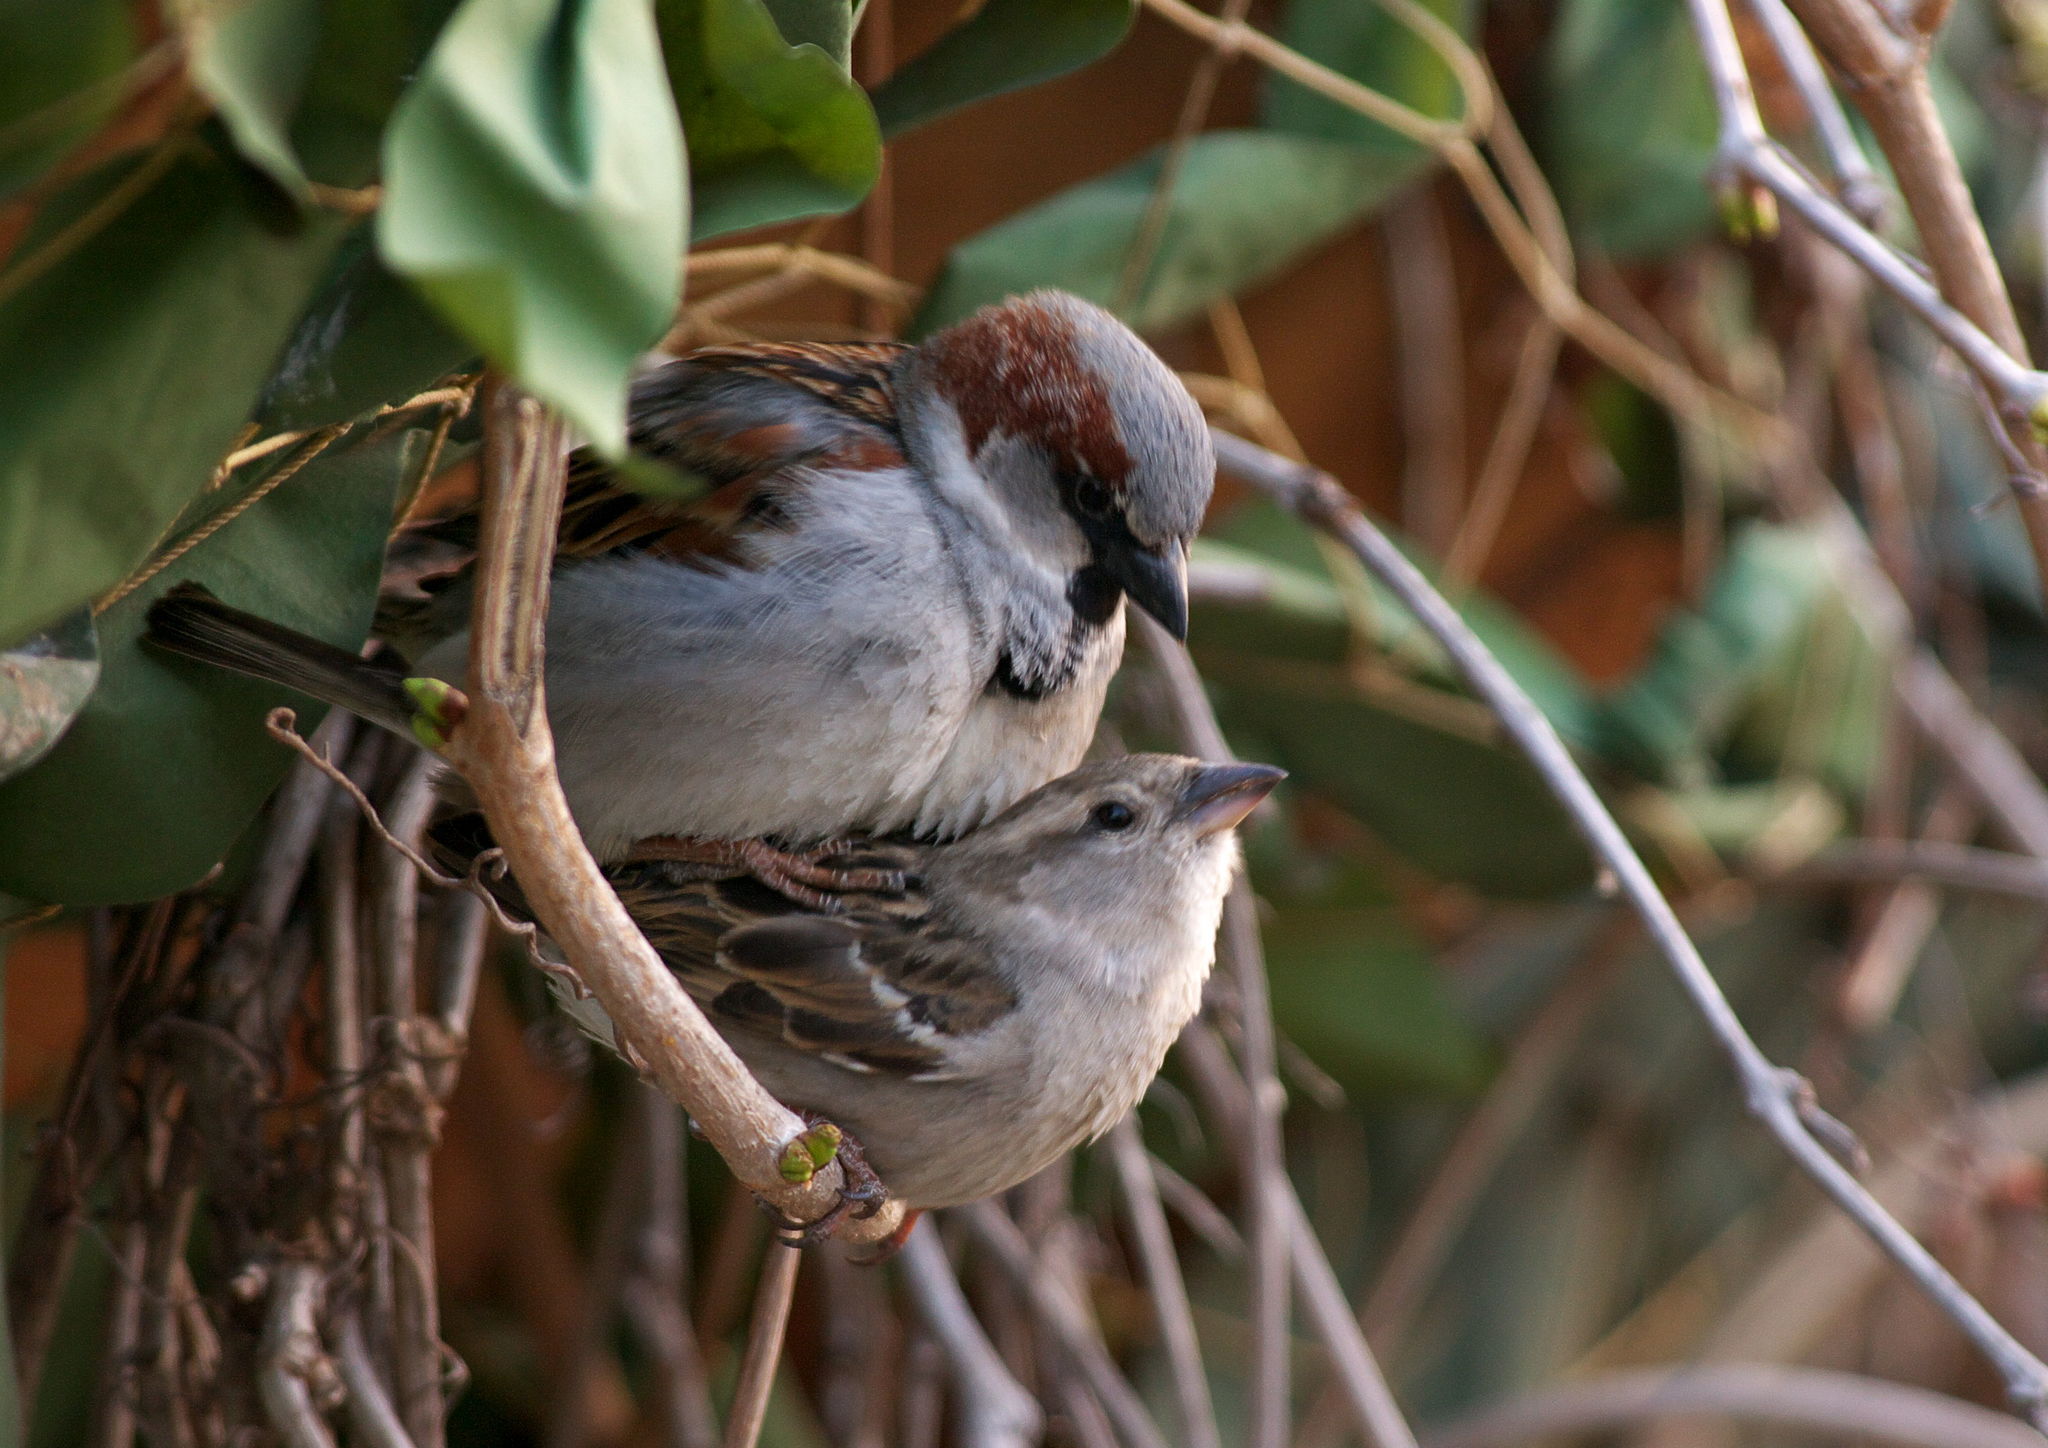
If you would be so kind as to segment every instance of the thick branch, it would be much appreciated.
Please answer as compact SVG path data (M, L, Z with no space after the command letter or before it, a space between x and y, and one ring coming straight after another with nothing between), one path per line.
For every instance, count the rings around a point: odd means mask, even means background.
M1997 1368L2015 1405L2031 1417L2048 1411L2048 1368L2029 1352L1895 1219L1890 1216L1814 1132L1832 1126L1811 1109L1806 1083L1770 1062L1749 1036L1643 862L1541 711L1454 610L1330 476L1220 432L1214 435L1220 464L1343 543L1433 636L1562 804L1601 865L1607 870L1734 1068L1749 1108L1793 1159L1964 1332Z
M755 1081L648 945L582 843L556 776L541 671L550 561L564 485L563 425L535 400L493 379L484 394L483 522L472 633L470 708L446 752L477 794L496 839L541 923L605 1010L622 1038L666 1093L686 1108L740 1181L794 1221L815 1221L837 1203L841 1174L835 1162L801 1185L786 1181L779 1170L782 1148L805 1129L802 1122ZM895 1230L901 1210L891 1202L871 1218L846 1220L839 1234L850 1241L880 1240Z

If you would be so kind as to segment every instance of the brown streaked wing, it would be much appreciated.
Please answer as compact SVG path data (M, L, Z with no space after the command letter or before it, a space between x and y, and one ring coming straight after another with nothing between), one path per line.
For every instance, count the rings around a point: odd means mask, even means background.
M573 457L557 540L558 557L587 558L623 549L648 548L679 560L730 561L738 536L747 525L774 526L776 486L798 468L878 468L904 463L891 380L895 364L909 348L897 343L760 343L702 349L643 374L634 384L628 428L634 448L708 484L710 491L685 501L640 495L620 483L603 460L584 450ZM479 524L474 502L414 530L435 540L473 549Z

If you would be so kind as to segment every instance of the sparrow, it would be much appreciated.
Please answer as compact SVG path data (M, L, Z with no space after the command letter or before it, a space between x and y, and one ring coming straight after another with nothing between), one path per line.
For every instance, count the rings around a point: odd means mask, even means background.
M957 837L1081 760L1123 648L1125 598L1185 637L1187 548L1211 496L1215 463L1201 412L1170 368L1110 313L1068 294L1043 290L991 306L917 344L771 343L706 348L646 371L631 390L629 430L634 450L702 481L708 491L687 501L634 494L590 454L575 456L559 531L546 642L546 692L561 781L580 829L600 861L692 854L698 843L769 839L795 847L857 833ZM419 708L402 684L409 673L464 680L471 571L465 563L421 598L390 600L379 630L419 660L373 666L184 590L156 605L151 637L174 651L274 680L406 732ZM415 538L457 550L475 545L477 517L466 511L418 527Z
M891 839L849 843L835 862L900 874L901 891L849 891L838 914L810 913L748 875L701 864L630 861L606 869L628 911L719 1032L773 1096L848 1131L891 1194L915 1210L962 1203L1008 1189L1117 1123L1142 1097L1178 1034L1198 1010L1238 852L1233 829L1285 775L1275 767L1143 754L1091 762L1027 794L989 822L947 844ZM441 864L465 873L488 842L469 815L445 822L432 836ZM608 1044L611 1030L594 1002L562 997L580 1023ZM491 887L512 914L526 913L515 882L502 877Z

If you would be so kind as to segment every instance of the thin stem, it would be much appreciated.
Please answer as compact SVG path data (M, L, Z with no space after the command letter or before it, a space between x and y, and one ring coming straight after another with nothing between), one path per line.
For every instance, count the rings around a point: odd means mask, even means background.
M1034 1448L1044 1437L1044 1416L1035 1398L1017 1381L989 1340L959 1284L932 1222L928 1219L916 1224L896 1260L914 1307L944 1359L951 1384L959 1442L987 1448Z
M740 1365L734 1402L727 1421L722 1448L754 1448L763 1424L784 1339L801 1253L800 1248L779 1237L771 1239L761 1273L748 1338Z
M1703 1416L1808 1430L1834 1441L1872 1441L1904 1448L2038 1448L2041 1440L2025 1426L1983 1407L1923 1389L1862 1375L1813 1368L1759 1364L1731 1364L1667 1370L1655 1369L1619 1373L1542 1389L1426 1435L1427 1448L1494 1448L1631 1429L1668 1417Z
M2032 1355L1875 1199L1814 1132L1819 1118L1803 1080L1769 1061L1744 1028L1646 867L1545 716L1447 602L1329 476L1220 432L1215 439L1220 464L1344 543L1433 636L1571 816L1575 826L1634 911L1737 1074L1747 1106L1793 1159L1964 1332L1998 1370L2016 1407L2030 1417L2048 1410L2048 1367Z
M1137 1243L1140 1268L1153 1303L1155 1321L1164 1340L1186 1443L1189 1448L1221 1448L1221 1438L1186 1286L1180 1270L1165 1209L1134 1116L1128 1116L1108 1134L1108 1148Z
M984 1201L953 1209L950 1214L965 1224L1021 1296L1032 1315L1074 1367L1112 1421L1120 1437L1133 1448L1167 1448L1167 1441L1151 1418L1141 1398L1117 1368L1091 1320L1047 1279L1034 1259L1029 1244L1014 1223L994 1202Z

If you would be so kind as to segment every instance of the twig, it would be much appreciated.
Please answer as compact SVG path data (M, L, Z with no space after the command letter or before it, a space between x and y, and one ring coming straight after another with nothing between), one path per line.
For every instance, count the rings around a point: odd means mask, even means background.
M1914 729L1941 751L1989 815L2023 850L2039 859L2048 859L2048 792L2012 743L1976 709L1957 683L1924 649L1903 663L1894 674L1894 691Z
M1333 1270L1290 1182L1282 1180L1269 1186L1290 1233L1290 1258L1307 1317L1332 1354L1338 1381L1371 1448L1416 1448L1416 1441L1353 1314Z
M415 1448L377 1373L364 1342L358 1317L352 1312L334 1326L335 1358L347 1396L346 1407L354 1434L366 1448Z
M1703 1415L1810 1430L1838 1440L1870 1440L1905 1448L2039 1448L2040 1438L2008 1416L1942 1394L1873 1377L1816 1368L1755 1364L1633 1371L1545 1388L1424 1436L1425 1448L1507 1448L1511 1445L1627 1429L1668 1416Z
M1223 1260L1233 1262L1241 1259L1246 1251L1243 1238L1222 1210L1197 1187L1159 1159L1148 1155L1148 1162L1163 1202Z
M1916 880L1947 887L2048 902L2048 862L2029 856L1957 844L1928 841L1888 841L1864 839L1837 843L1813 858L1779 874L1757 877L1760 883L1831 885Z
M1887 189L1869 162L1807 36L1783 0L1748 0L1807 110L1822 149L1839 182L1843 204L1863 225L1875 227L1882 223L1887 206Z
M380 850L371 856L370 894L375 997L383 1040L368 1118L381 1155L389 1229L398 1248L394 1265L389 1340L397 1409L416 1448L439 1448L443 1441L442 1366L431 1198L431 1160L440 1130L441 1104L427 1083L426 1059L446 1055L430 1018L419 1014L416 968L419 877L403 855ZM388 830L416 848L435 801L432 758L411 751L383 811Z
M748 1337L739 1369L734 1401L727 1420L722 1448L754 1448L764 1421L784 1339L797 1271L802 1259L801 1248L779 1237L771 1239L760 1275Z
M1266 1186L1287 1180L1280 1130L1286 1095L1279 1081L1264 959L1251 887L1240 870L1223 907L1221 953L1232 971L1242 1034L1238 1054L1250 1101L1240 1136L1240 1170L1244 1184L1252 1353L1248 1442L1252 1448L1282 1448L1288 1437L1291 1386L1288 1228ZM1177 720L1195 754L1214 760L1234 759L1188 653L1149 617L1138 615L1141 631L1168 685Z
M1940 287L1863 225L1845 205L1830 196L1766 133L1725 0L1688 0L1720 117L1719 151L1723 167L1760 185L1863 268L1958 355L1996 399L2009 444L2029 465L2015 474L2016 493L2039 573L2048 579L2048 500L2017 480L2041 471L2042 453L2032 430L2048 424L2048 375L2029 366L2015 315L1938 115L1919 46L1893 30L1877 8L1860 0L1793 0L1793 10L1833 64L1847 77L1900 186Z
M837 1203L843 1175L835 1162L798 1184L782 1176L783 1149L807 1128L764 1090L711 1027L635 926L580 839L554 771L553 743L543 704L542 658L550 563L564 484L563 425L535 400L492 378L484 388L484 504L469 672L472 688L469 713L452 738L445 755L472 786L501 848L538 918L632 1049L670 1096L684 1106L739 1179L793 1221L816 1221ZM884 1240L900 1223L900 1205L889 1202L870 1218L848 1218L838 1235L855 1242Z
M1806 1083L1770 1062L1749 1036L1647 869L1542 712L1416 568L1368 520L1331 477L1220 432L1214 437L1221 465L1346 544L1437 641L1542 777L1634 911L1734 1068L1748 1106L1798 1165L1897 1263L1994 1364L2020 1412L2048 1420L2048 1369L2019 1343L1898 1221L1888 1214L1815 1133Z
M321 1349L316 1327L322 1272L318 1263L289 1261L277 1265L272 1277L270 1302L259 1352L258 1385L269 1421L289 1448L336 1448L336 1441L322 1417L314 1387L334 1371Z
M1043 1439L1044 1417L1036 1399L1013 1376L990 1342L952 1271L932 1221L924 1220L915 1226L896 1260L912 1302L944 1359L952 1387L958 1441L984 1448L1033 1448Z
M720 1439L701 1347L687 1312L687 1208L683 1188L683 1123L680 1109L654 1089L635 1083L637 1131L643 1175L641 1219L631 1244L632 1270L622 1292L622 1307L655 1364L653 1396L671 1448L714 1448Z
M1448 233L1435 188L1418 184L1385 212L1380 224L1386 247L1386 293L1395 334L1402 445L1401 510L1404 528L1425 547L1440 554L1453 538L1466 487L1465 431L1466 359L1457 280Z
M1040 1272L1027 1241L1014 1223L994 1202L984 1201L951 1210L951 1215L965 1223L1027 1305L1036 1320L1071 1363L1111 1419L1120 1437L1132 1448L1167 1448L1167 1442L1145 1408L1143 1401L1115 1365L1090 1319Z
M1165 1344L1187 1448L1221 1448L1221 1438L1189 1300L1157 1182L1133 1115L1127 1116L1108 1134L1108 1149L1130 1217L1142 1274L1153 1302L1154 1317Z

